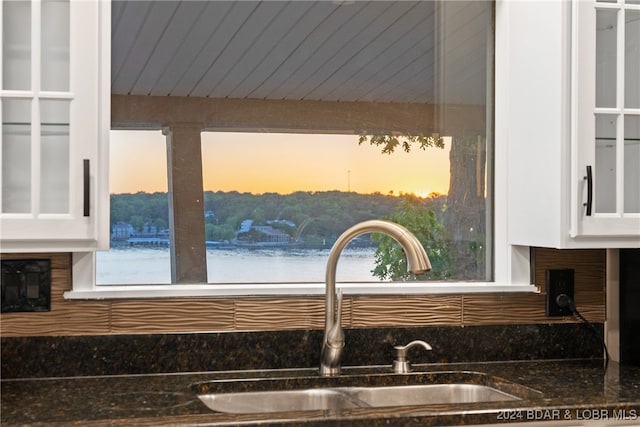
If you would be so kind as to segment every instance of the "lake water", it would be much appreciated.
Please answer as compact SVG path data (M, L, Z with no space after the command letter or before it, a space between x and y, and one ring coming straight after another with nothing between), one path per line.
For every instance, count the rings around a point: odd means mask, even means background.
M249 283L324 282L326 264L330 249L214 249L207 251L207 259L208 279L210 283ZM98 285L121 284L171 284L169 248L114 248L106 252L97 252L97 262L96 273ZM370 273L374 266L374 248L347 248L342 252L337 269L337 280L341 282L362 281L379 281Z

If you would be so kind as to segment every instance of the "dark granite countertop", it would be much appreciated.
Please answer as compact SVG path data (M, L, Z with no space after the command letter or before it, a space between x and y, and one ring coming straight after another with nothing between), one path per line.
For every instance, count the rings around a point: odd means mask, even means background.
M533 361L414 365L414 374L422 372L434 373L453 372L452 379L461 371L478 372L506 384L514 383L526 391L522 400L456 405L443 404L407 407L345 409L338 413L325 411L294 412L267 414L224 414L211 411L196 396L193 385L207 381L249 378L319 377L313 369L216 372L23 379L10 379L1 381L1 425L6 426L30 425L37 426L84 426L239 425L341 425L374 427L380 425L422 426L435 425L454 425L556 420L580 421L598 419L639 421L640 417L640 367L623 366L612 362L605 370L600 362L589 360L564 360L560 361ZM343 375L369 375L391 372L388 367L373 368L344 368Z

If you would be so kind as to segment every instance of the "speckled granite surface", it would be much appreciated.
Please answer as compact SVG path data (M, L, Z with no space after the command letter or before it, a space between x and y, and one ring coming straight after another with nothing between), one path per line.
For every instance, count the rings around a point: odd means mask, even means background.
M326 380L318 377L317 369L322 331L289 331L244 333L74 337L2 338L1 426L155 426L207 425L368 426L414 426L481 424L514 421L568 420L578 421L606 416L613 420L625 416L631 421L640 422L640 367L622 366L612 363L604 370L601 345L590 331L579 324L453 327L355 329L345 331L347 343L341 378ZM311 387L358 384L363 385L469 382L490 385L517 396L520 400L456 405L436 404L409 407L359 408L334 411L282 412L275 414L225 414L211 411L197 397L197 390L237 391L241 379L253 389L273 387L279 382L285 387ZM410 351L409 358L414 364L415 374L400 376L391 374L394 344L405 344L414 339L425 339L435 348L432 352ZM252 378L263 378L258 382L246 382Z
M1 378L18 378L159 373L260 369L312 368L318 364L323 330L295 330L291 331L183 334L1 338ZM389 364L393 359L393 346L419 339L429 342L434 350L424 354L416 351L413 361L444 363L550 359L602 358L602 347L591 331L582 324L567 323L563 324L543 324L459 327L440 326L409 328L374 328L345 330L346 345L343 362L344 366L375 365ZM602 323L595 327L602 333Z
M362 408L333 411L285 412L267 414L225 414L211 411L195 396L194 383L256 377L271 379L296 377L299 384L312 384L319 379L314 369L291 370L90 377L2 381L2 425L101 426L111 425L126 426L235 425L306 426L412 426L453 425L554 420L580 421L606 417L609 421L625 419L637 423L640 419L640 368L620 366L611 362L606 370L601 362L578 360L560 361L532 361L487 363L415 365L416 373L405 375L383 375L387 381L412 381L419 383L461 381L470 374L471 382L478 382L478 377L499 388L509 387L522 400L451 405L446 404L381 408ZM390 368L345 368L343 377L352 376L366 382L383 372L390 372ZM232 388L238 381L230 381Z

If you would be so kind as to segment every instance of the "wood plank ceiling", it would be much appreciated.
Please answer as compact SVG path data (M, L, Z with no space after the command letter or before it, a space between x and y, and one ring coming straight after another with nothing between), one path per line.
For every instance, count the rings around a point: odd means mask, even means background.
M432 103L446 95L446 102L480 105L485 103L486 62L488 58L486 21L488 8L485 2L446 2L445 10L430 1L289 1L113 1L112 6L112 94L128 95L178 96L247 99ZM438 25L444 15L447 25ZM435 40L443 40L437 47Z

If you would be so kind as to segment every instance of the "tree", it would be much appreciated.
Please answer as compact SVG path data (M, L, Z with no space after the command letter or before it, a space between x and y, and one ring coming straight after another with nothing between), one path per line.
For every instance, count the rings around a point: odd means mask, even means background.
M455 278L470 280L486 279L486 270L485 266L486 254L485 236L486 232L486 202L487 192L485 183L486 147L486 139L473 130L469 132L453 135L450 153L450 184L446 207L442 214L442 221L451 246L451 264L455 270ZM399 146L407 153L414 147L424 150L429 147L444 148L443 138L408 135L360 135L359 144L369 141L371 145L380 146L382 154L392 154Z
M205 224L206 240L213 241L221 241L230 240L235 236L235 232L233 228L227 225L218 225L207 223L209 224Z
M443 218L443 222L448 231L452 244L454 261L458 279L479 280L486 279L486 233L487 225L486 208L487 194L485 176L486 154L486 139L473 133L454 137L450 154L450 187L447 199L447 211Z
M139 215L134 215L130 217L129 222L134 228L136 230L140 231L145 223L145 219L143 216Z
M432 271L418 277L420 279L438 279L443 280L451 277L450 264L450 255L449 242L446 237L445 228L438 220L435 212L425 205L424 201L419 198L407 196L404 201L399 204L395 212L386 218L404 226L416 236L425 249L432 264ZM395 280L407 280L413 276L407 272L406 258L400 245L392 238L384 234L374 233L371 238L379 244L374 257L376 266L372 272L377 277L383 280L388 279Z
M409 135L378 134L376 135L360 135L359 140L359 145L368 141L371 145L382 146L381 153L388 154L392 154L398 146L401 146L406 153L410 152L413 144L418 144L418 148L424 150L429 147L444 148L444 142L442 137L437 136Z

